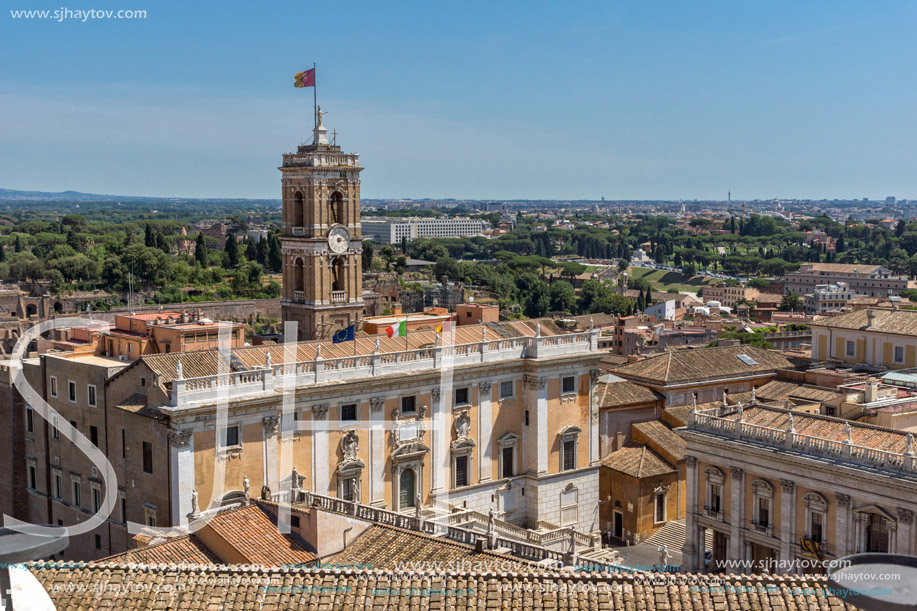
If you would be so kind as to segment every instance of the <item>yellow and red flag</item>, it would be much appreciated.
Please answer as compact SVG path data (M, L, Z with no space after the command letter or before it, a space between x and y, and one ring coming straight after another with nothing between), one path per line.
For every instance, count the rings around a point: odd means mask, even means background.
M294 87L298 88L311 87L315 87L315 68L313 68L296 74L294 78Z

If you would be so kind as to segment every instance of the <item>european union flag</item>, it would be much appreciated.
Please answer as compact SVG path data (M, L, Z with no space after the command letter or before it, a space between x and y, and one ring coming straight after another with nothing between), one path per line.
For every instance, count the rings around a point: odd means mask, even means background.
M332 338L333 343L341 343L349 341L353 341L355 338L355 325L351 325L335 333Z

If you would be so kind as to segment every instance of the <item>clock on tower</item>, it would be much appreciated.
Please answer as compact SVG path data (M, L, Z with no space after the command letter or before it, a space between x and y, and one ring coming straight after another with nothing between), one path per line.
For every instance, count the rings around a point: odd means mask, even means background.
M312 144L299 146L297 152L283 155L282 174L282 232L283 280L282 317L285 323L296 322L299 340L324 339L362 318L362 239L360 227L360 168L358 154L341 152L341 147L328 142L326 129L322 123L323 112L319 112Z

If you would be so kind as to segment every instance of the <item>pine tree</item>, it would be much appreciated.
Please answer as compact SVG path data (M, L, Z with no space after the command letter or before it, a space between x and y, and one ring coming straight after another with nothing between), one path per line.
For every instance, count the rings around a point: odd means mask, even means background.
M21 237L21 235L17 233L15 240L14 248L15 252L22 252L23 250L23 245Z
M266 235L264 238L258 241L256 248L256 259L261 265L267 267L268 265L269 239Z
M229 266L233 268L237 266L239 262L239 251L235 233L231 233L227 235L227 239L224 250L227 253Z
M6 260L5 249L1 244L0 246L0 262L4 262Z
M207 267L208 263L208 257L207 248L203 234L199 233L196 239L195 250L195 260L203 267Z
M651 290L649 286L647 286L646 293L644 301L645 305L645 307L648 307L652 305L652 303Z
M145 246L150 247L156 247L156 243L155 238L151 225L147 224L145 228L145 237L144 242Z
M269 265L272 271L276 273L281 271L282 267L282 255L280 241L276 234L271 237L270 246L268 256Z
M245 255L248 260L253 261L257 260L257 247L253 239L250 235L246 240L246 244Z

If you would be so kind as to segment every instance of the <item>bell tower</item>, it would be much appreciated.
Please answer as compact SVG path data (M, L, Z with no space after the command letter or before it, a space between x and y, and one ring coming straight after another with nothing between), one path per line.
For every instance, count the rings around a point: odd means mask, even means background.
M360 220L360 171L358 154L342 152L339 146L329 143L322 119L324 113L319 105L312 144L299 146L297 152L283 155L282 174L282 231L283 283L282 320L298 322L298 340L327 339L335 332L346 327L362 318L362 240Z

